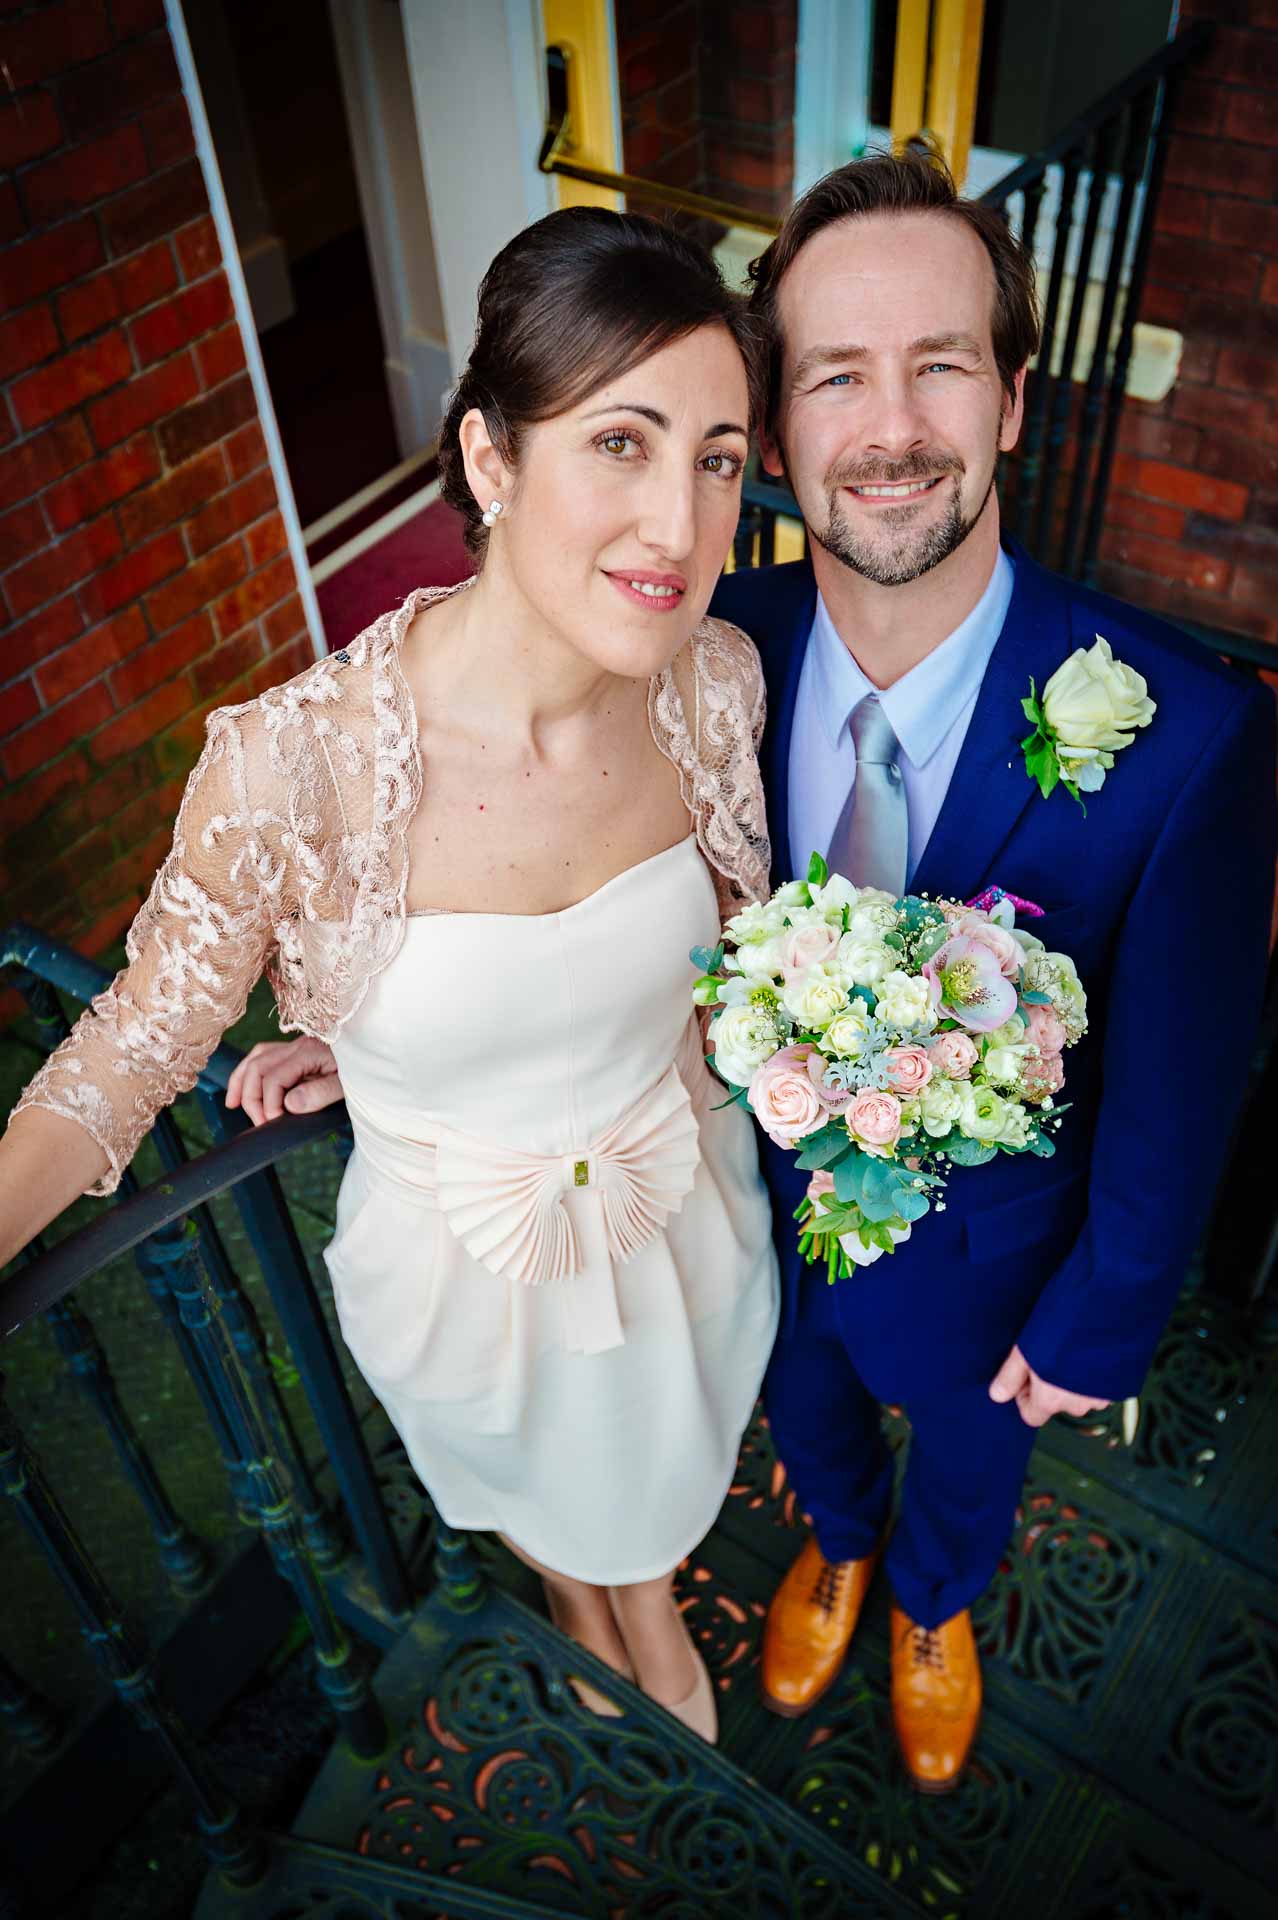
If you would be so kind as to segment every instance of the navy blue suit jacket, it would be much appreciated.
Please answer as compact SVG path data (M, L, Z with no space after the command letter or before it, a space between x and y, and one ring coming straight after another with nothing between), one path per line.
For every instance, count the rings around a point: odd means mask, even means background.
M911 890L967 899L994 883L1047 909L1031 930L1075 959L1089 997L1089 1034L1066 1054L1065 1114L1052 1160L1002 1154L984 1168L956 1170L941 1213L929 1213L897 1253L839 1284L843 1334L868 1386L887 1401L989 1379L1017 1341L1037 1373L1058 1386L1112 1400L1137 1392L1213 1199L1249 1064L1265 980L1275 855L1274 701L1268 688L1225 664L1165 622L1048 573L1010 542L1016 582L1004 628L991 658L945 803L910 883ZM1146 680L1158 710L1083 809L1061 788L1045 801L1024 769L1022 696L1099 634ZM761 750L776 885L789 878L788 761L795 697L817 592L808 561L725 576L710 609L749 633L761 653L769 713ZM786 1285L825 1284L800 1271L791 1216L807 1178L765 1141L764 1155Z

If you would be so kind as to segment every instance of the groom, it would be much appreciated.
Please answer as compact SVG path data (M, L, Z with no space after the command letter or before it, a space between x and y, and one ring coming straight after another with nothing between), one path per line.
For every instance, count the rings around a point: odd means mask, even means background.
M762 1652L763 1697L781 1715L805 1713L836 1680L879 1555L892 1582L892 1708L906 1767L920 1789L941 1793L956 1785L980 1718L980 1674L968 1609L999 1565L1037 1428L1057 1412L1082 1413L1137 1392L1211 1202L1244 1080L1264 983L1274 855L1273 697L1166 624L1047 573L1001 534L994 470L1020 430L1026 364L1039 340L1032 263L995 212L960 198L934 157L913 154L857 160L820 181L795 207L756 268L753 302L775 341L763 462L789 480L809 530L810 560L724 578L710 610L747 630L762 653L770 708L762 749L776 883L805 872L814 849L855 882L968 899L997 884L1044 907L1033 933L1075 959L1088 993L1089 1034L1069 1055L1068 1113L1051 1160L1005 1155L952 1181L946 1201L891 1258L832 1285L798 1258L793 1214L808 1181L788 1154L762 1142L784 1279L783 1322L764 1391L775 1444L815 1529L771 1603ZM1082 807L1062 786L1045 800L1025 770L1023 697L1100 636L1147 684L1157 712ZM904 1406L912 1440L895 1529L885 1538L894 1472L880 1429L880 1402Z

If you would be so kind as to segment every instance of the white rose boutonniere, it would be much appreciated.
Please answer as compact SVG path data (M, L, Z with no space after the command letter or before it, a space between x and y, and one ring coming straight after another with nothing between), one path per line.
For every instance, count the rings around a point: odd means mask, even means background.
M1030 695L1021 703L1035 730L1021 742L1029 775L1036 780L1045 799L1061 783L1082 806L1082 795L1100 790L1118 752L1132 744L1136 730L1149 725L1157 709L1143 677L1114 657L1108 642L1098 635L1091 649L1078 648L1051 676L1039 697L1032 678Z

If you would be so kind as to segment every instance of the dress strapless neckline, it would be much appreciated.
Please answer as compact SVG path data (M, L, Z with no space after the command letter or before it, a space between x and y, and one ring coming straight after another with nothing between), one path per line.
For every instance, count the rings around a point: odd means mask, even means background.
M478 921L487 920L542 922L558 920L600 901L624 881L649 869L655 864L691 846L696 847L696 833L691 830L681 840L619 872L581 899L565 907L534 914L504 913L499 911L435 908L408 910L407 921L452 918Z

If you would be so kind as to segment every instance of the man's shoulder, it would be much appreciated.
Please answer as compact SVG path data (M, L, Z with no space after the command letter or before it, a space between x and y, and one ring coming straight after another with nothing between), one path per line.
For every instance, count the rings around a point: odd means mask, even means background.
M1106 641L1115 655L1144 677L1154 700L1174 701L1188 713L1195 712L1209 727L1254 690L1256 682L1201 641L1169 620L1106 593L1058 575L1047 576L1065 603L1073 646L1088 649L1099 637Z
M811 568L806 559L768 567L744 569L720 577L708 611L714 616L731 622L749 635L763 652L777 642L791 642L800 623L810 622L815 603L815 583Z

